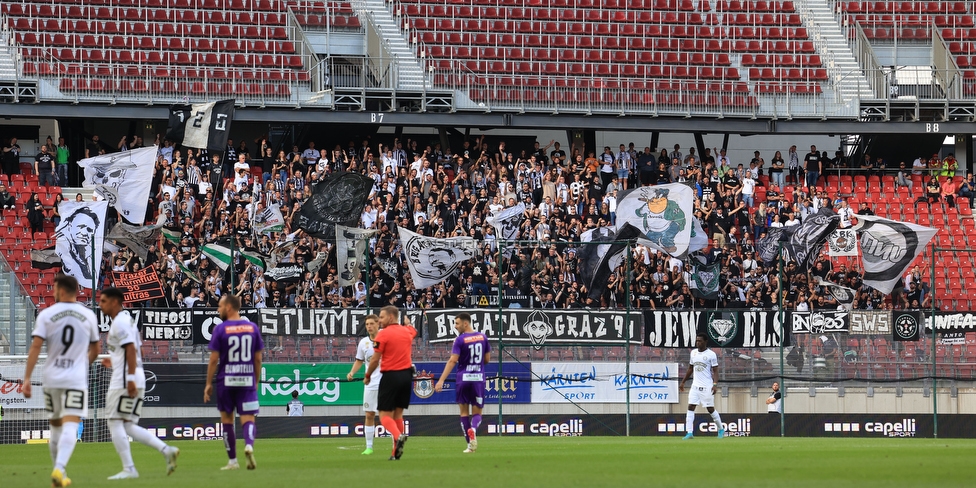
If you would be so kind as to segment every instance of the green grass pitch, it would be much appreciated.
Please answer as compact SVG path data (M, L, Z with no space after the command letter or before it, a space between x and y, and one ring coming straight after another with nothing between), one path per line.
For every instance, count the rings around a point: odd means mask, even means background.
M898 439L713 438L700 436L689 442L678 438L624 437L501 438L483 435L476 454L463 454L463 438L411 437L401 461L388 461L389 439L378 439L373 456L362 456L363 441L354 438L310 440L258 439L256 445L257 471L243 470L242 441L238 441L242 470L234 472L218 471L227 462L221 441L184 441L175 443L182 451L177 472L166 478L163 458L143 445L133 444L133 454L141 479L109 482L106 478L122 469L111 443L79 443L67 471L74 487L119 487L171 486L180 488L267 487L271 488L380 486L407 487L588 487L687 486L720 487L867 487L974 486L976 443L970 440ZM0 445L0 488L49 487L50 460L47 445Z

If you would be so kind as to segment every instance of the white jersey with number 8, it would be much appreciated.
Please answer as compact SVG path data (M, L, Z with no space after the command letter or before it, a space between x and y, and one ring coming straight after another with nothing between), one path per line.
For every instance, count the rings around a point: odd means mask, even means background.
M47 358L44 364L43 375L43 387L48 388L87 390L89 367L88 353L90 344L99 341L99 334L96 315L83 305L75 302L59 302L45 309L38 314L32 335L44 339L47 346Z

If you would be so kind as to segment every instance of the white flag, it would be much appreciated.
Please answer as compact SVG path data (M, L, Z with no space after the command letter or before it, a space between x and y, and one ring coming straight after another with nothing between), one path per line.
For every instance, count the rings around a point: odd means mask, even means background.
M619 232L627 222L640 230L643 235L637 241L676 257L687 254L690 245L694 196L693 190L686 185L678 183L643 187L625 191L620 194L616 212L617 220L616 225Z
M495 214L491 215L485 220L495 228L498 238L505 240L517 240L519 236L519 226L526 208L524 202L517 205L506 208Z
M846 287L830 282L824 280L819 276L815 276L818 285L825 287L832 297L837 301L839 306L848 311L852 310L853 302L856 296L856 291L850 288Z
M703 228L701 223L697 217L692 217L693 224L690 237L689 244L688 253L692 253L706 248L708 244L708 238Z
M145 220L157 152L157 148L154 146L98 156L81 160L77 163L85 170L84 188L93 188L96 194L104 199L117 210L119 214L131 223L142 224Z
M62 219L56 229L56 253L62 259L62 272L77 279L81 287L90 288L98 282L103 250L105 226L105 218L108 206L108 202L78 202L65 200L60 203L58 208Z
M858 252L857 239L856 234L853 228L846 228L844 229L837 229L831 233L828 239L828 255L832 257L857 256Z
M875 216L863 215L858 216L859 224L854 228L857 233L862 255L862 265L864 272L863 283L872 287L886 294L890 293L901 279L904 272L921 253L937 232L935 228L926 227L910 223L895 221Z
M272 232L280 232L284 230L284 219L278 204L274 204L265 208L261 211L256 213L254 217L253 226L255 233L260 234Z
M458 237L445 239L425 237L398 226L400 240L414 286L417 290L426 288L442 282L459 270L461 263L475 257L478 253L477 242L471 237Z
M378 231L349 227L336 224L336 252L339 286L351 286L360 280L363 258L368 240Z

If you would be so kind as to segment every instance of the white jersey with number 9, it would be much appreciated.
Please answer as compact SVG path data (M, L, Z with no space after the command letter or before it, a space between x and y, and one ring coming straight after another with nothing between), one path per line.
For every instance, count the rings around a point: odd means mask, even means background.
M90 344L99 341L99 334L96 315L83 305L75 302L59 302L45 309L38 314L32 335L44 339L47 345L47 358L44 364L43 375L43 387L48 388L87 390L89 367L88 353Z

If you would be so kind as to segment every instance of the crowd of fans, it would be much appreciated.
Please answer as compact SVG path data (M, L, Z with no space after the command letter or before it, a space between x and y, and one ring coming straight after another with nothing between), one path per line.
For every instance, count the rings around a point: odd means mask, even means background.
M246 307L359 307L391 304L408 309L464 306L472 296L496 293L499 285L505 297L529 298L540 308L618 308L626 305L628 291L634 307L664 309L703 307L777 307L779 292L786 307L799 310L834 308L839 306L813 276L856 289L855 309L924 307L932 299L917 267L890 296L863 285L856 260L836 261L817 255L809 273L801 272L795 263L786 263L781 279L776 268L756 260L756 243L770 227L797 225L823 206L839 212L843 228L872 210L866 203L854 210L841 195L828 195L823 185L828 168L848 166L839 154L832 158L813 147L804 155L794 146L766 160L758 150L750 162L731 162L724 149L684 152L677 144L670 150L619 144L618 149L574 147L567 151L555 140L526 149L510 149L505 141L479 136L453 149L409 139L349 141L346 147L319 148L316 141L275 152L266 139L256 140L253 148L230 141L224 154L213 155L161 141L146 223L159 222L182 232L179 245L160 239L144 261L126 248L105 260L104 271L132 271L156 264L167 296L143 305L159 307L213 307L224 292L238 294ZM696 188L695 211L711 239L702 256L723 263L718 301L694 297L691 263L639 245L634 246L631 275L623 264L612 272L603 295L591 297L580 276L579 239L586 230L615 224L617 197L629 187L682 181ZM359 225L379 231L369 244L371 270L355 286L339 287L332 242L310 237L297 227L294 217L320 180L333 171L354 171L375 181ZM445 283L415 290L400 252L397 225L430 237L470 236L478 240L482 252ZM289 281L275 281L248 260L238 258L230 275L201 253L201 245L231 237L237 248L275 256L278 266L307 265L325 252L325 264ZM535 243L498 255L496 230L486 222L488 215L521 202L527 206L518 238ZM273 204L280 205L286 224L284 232L256 235L251 228L254 214ZM914 160L911 171L950 177L955 170L954 160ZM121 140L119 149L136 147L136 138ZM899 184L911 183L911 175L901 172ZM956 192L973 191L972 178ZM218 167L227 184L215 182ZM862 167L880 168L868 158ZM755 198L763 185L765 197Z

